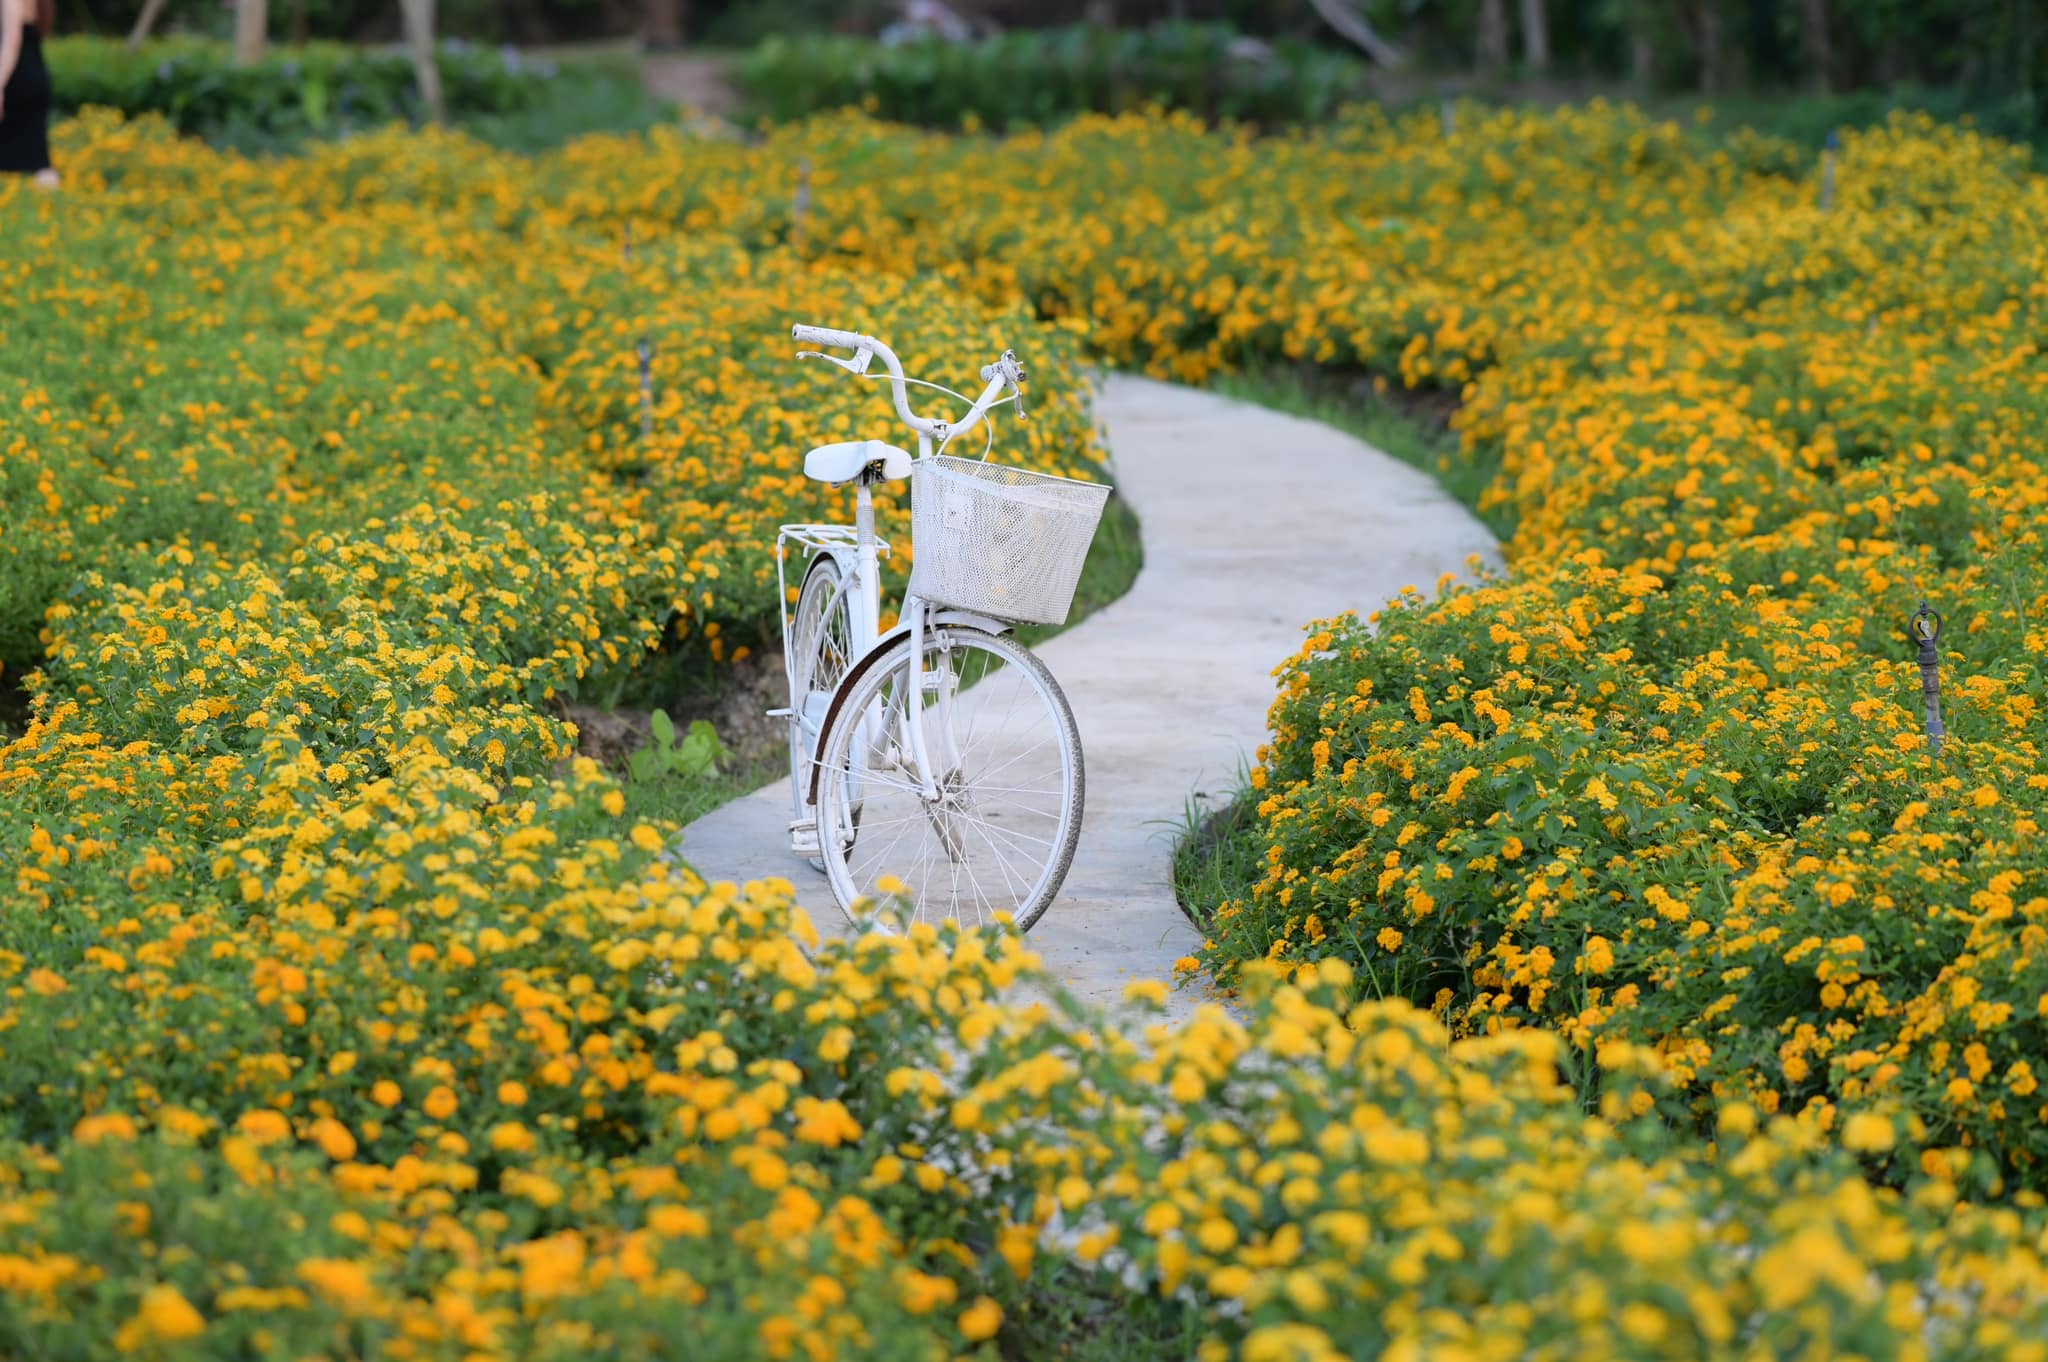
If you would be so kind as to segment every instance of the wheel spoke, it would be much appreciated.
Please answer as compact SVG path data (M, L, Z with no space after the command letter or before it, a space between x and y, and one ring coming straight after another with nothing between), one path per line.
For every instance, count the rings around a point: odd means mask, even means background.
M836 811L826 827L849 825L844 808L857 789L863 810L850 847L834 835L825 857L836 895L845 903L874 893L885 876L901 881L905 909L913 920L987 921L1000 909L1028 926L1064 876L1078 822L1078 752L1070 752L1071 721L1040 668L1006 642L953 630L940 633L922 671L932 688L909 686L908 648L853 685L823 742L820 804ZM940 802L927 804L907 746L913 705L921 722ZM855 740L864 727L874 734L873 746Z

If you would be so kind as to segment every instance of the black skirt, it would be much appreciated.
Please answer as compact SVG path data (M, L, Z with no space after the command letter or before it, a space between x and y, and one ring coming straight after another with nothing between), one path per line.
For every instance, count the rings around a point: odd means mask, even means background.
M4 89L4 103L0 103L0 172L35 173L51 167L48 137L48 124L52 106L52 87L36 25L24 25L18 61Z

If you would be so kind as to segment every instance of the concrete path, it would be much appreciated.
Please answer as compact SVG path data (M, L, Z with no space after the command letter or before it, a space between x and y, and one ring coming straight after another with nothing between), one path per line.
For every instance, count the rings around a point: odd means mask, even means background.
M1491 534L1425 475L1328 426L1198 391L1113 375L1098 397L1118 488L1140 517L1145 568L1128 595L1037 649L1070 699L1084 745L1087 806L1078 852L1061 894L1028 938L1052 972L1084 999L1113 1003L1132 979L1170 978L1174 961L1197 948L1199 936L1177 906L1170 883L1171 852L1191 794L1227 798L1237 770L1264 739L1275 665L1296 650L1307 622L1354 608L1368 611L1410 584L1428 591L1443 572L1465 573L1472 553L1499 561ZM781 781L712 812L685 829L680 855L710 881L786 880L823 932L844 925L824 876L787 852L788 790ZM1185 989L1174 994L1173 1013L1190 1012L1198 997Z

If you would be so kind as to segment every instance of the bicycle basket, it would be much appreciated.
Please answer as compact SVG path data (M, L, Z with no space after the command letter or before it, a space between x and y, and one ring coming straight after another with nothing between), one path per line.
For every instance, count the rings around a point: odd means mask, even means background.
M951 455L919 459L913 469L913 566L908 590L922 599L1012 622L1063 624L1110 487Z

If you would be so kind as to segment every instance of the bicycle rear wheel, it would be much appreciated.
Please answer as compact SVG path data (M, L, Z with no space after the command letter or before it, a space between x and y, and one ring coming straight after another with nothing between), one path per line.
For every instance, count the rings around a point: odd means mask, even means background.
M945 625L926 632L920 694L910 695L908 637L863 664L851 677L828 725L819 756L817 812L825 869L841 907L857 927L875 926L892 899L902 920L983 925L1006 913L1020 931L1030 928L1051 904L1071 864L1083 814L1084 772L1078 732L1064 695L1040 659L1008 638L971 628ZM920 705L936 798L924 799L905 724L911 703Z
M811 767L831 698L853 661L855 652L851 597L836 559L821 553L807 569L788 629L792 686L789 737L793 821L800 822L811 816L809 793ZM807 857L814 869L825 869L821 857Z

